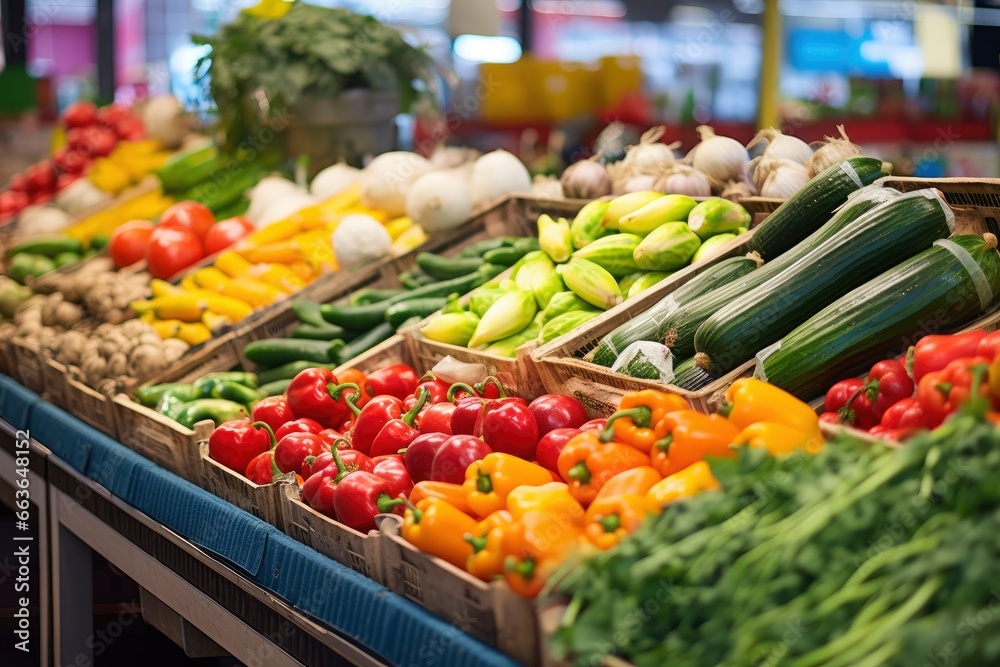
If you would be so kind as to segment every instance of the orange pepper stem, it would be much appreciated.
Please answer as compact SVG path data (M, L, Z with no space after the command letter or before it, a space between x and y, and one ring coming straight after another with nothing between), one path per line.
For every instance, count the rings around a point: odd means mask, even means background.
M568 473L568 477L572 480L585 484L589 483L591 477L591 473L587 466L585 461L580 461L571 467Z
M637 407L619 411L615 413L607 420L605 428L600 432L600 441L606 443L612 441L615 435L614 426L615 422L619 419L626 418L630 418L633 424L640 428L651 428L652 411L649 407L643 406L637 406Z
M505 389L496 376L488 376L481 382L475 385L475 389L482 395L485 395L485 390L487 386L492 385L496 387L499 394L499 398L505 398L508 396Z
M653 447L655 447L665 453L665 454L669 452L669 447L673 444L674 438L672 434L668 434L662 439L656 442Z
M617 514L611 514L596 520L604 529L606 533L613 533L621 527L621 517Z
M387 493L381 493L376 500L376 505L378 508L380 513L390 513L398 506L407 502L403 499L394 499Z
M413 516L413 524L419 524L423 517L424 511L418 508L407 498L403 498L402 500L406 507L412 512Z
M343 390L349 388L354 389L357 394L360 394L360 387L354 383L343 383L338 385L328 386L328 393L335 401L339 401Z
M471 534L466 534L463 538L473 546L474 553L478 553L487 547L487 537L485 536L476 537Z
M492 493L493 489L492 476L487 473L483 473L481 469L477 471L476 489L481 493L486 494Z

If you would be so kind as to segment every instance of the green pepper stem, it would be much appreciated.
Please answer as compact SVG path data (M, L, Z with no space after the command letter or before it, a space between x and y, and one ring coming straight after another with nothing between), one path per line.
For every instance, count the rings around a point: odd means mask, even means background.
M720 406L717 413L724 417L728 417L732 412L734 408L734 404L730 402L727 402Z
M356 402L361 394L356 393L348 394L345 400L348 406L356 418L360 416L362 410L357 406Z
M274 431L270 425L262 421L256 421L251 424L251 428L258 429L263 428L267 433L271 444L268 451L275 449L277 445L277 440Z
M470 533L466 533L463 538L466 541L472 545L474 553L478 553L486 548L487 544L487 536L475 536Z
M404 502L406 507L410 510L413 515L413 520L414 524L419 524L422 519L424 515L424 511L416 507L408 498L404 498Z
M408 425L412 427L415 419L426 403L430 396L429 390L425 387L419 387L418 392L418 399L411 409L401 417L401 420Z
M338 471L338 473L333 480L338 483L350 472L347 468L339 454L339 449L335 446L330 449Z
M360 387L354 383L342 383L337 385L328 384L327 391L331 398L336 401L340 401L343 390L350 388L355 390L360 395Z
M493 492L493 485L491 475L487 473L483 473L481 467L477 472L476 487L477 491L484 494L488 494Z
M636 427L641 428L651 428L652 410L646 406L638 406L633 408L618 411L609 417L604 428L601 432L599 438L602 442L607 443L614 439L615 434L614 429L615 422L620 419L629 418Z
M475 388L480 394L485 395L485 390L487 386L491 385L495 386L498 390L500 398L506 398L508 395L505 389L497 377L493 376L488 376L481 382L475 385Z
M437 381L438 379L437 375L432 371L427 371L419 378L419 382Z
M621 519L619 514L611 514L606 516L603 516L596 520L604 529L606 533L613 533L621 527Z
M664 438L654 443L654 446L660 450L665 454L669 453L669 449L672 444L674 439L672 434L667 434Z
M453 402L456 400L456 396L459 391L463 391L474 397L478 395L474 388L466 383L457 382L452 384L448 391L446 398L448 402Z
M331 449L333 451L341 449L351 449L351 442L347 439L343 437L337 437L332 444Z
M570 468L568 472L568 476L571 480L576 481L582 484L588 484L592 476L587 466L585 461L579 461Z
M524 580L529 580L533 577L535 569L535 564L534 560L530 558L526 558L522 561L518 561L515 556L507 556L504 562L504 568L506 572L519 574Z
M396 507L405 503L405 499L394 499L387 493L383 492L378 497L375 503L380 513L391 513Z
M278 467L276 462L276 458L272 452L270 457L272 477L272 484L280 477L285 476L283 475L287 474Z

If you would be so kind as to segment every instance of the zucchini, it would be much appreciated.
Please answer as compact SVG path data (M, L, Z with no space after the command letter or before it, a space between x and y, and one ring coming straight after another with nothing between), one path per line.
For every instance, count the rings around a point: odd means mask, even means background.
M291 382L291 378L287 379L281 379L263 385L258 389L266 396L275 396L283 394Z
M595 350L592 361L602 366L611 367L621 352L631 344L638 341L662 341L660 322L678 307L744 276L760 267L759 257L749 255L745 257L733 257L720 261L686 283L641 315L633 318L610 333L602 339Z
M332 370L336 368L336 365L331 363L321 364L309 361L303 361L292 361L276 367L260 371L257 376L262 387L280 381L293 379L299 373L310 368L324 368Z
M661 376L659 369L651 362L647 359L643 353L638 353L617 372L637 379L660 380Z
M480 257L463 258L451 257L445 257L431 253L421 252L416 257L416 263L422 271L437 280L447 280L467 275L477 270L485 261Z
M922 190L892 200L862 216L796 263L764 283L734 299L707 319L695 332L696 362L715 375L721 375L752 359L757 351L775 342L823 308L859 285L888 270L900 262L930 247L937 239L948 237L954 228L954 217L948 205L931 190Z
M820 396L837 380L860 374L878 360L904 352L914 339L924 335L950 331L974 318L989 306L981 298L976 282L961 261L946 245L951 242L966 250L981 269L992 295L1000 292L1000 256L995 249L996 237L987 233L986 240L974 235L957 236L942 245L938 244L855 289L828 306L781 339L779 349L758 362L757 375L805 400Z
M688 391L697 391L703 389L717 379L714 375L702 368L696 364L694 358L690 358L680 362L674 366L674 378L671 384Z
M264 368L273 368L294 361L306 361L320 363L329 363L334 361L330 342L317 340L293 339L261 339L247 344L244 348L242 353L247 359Z
M829 168L816 176L771 214L757 229L751 241L751 247L768 262L784 253L821 227L848 198L850 194L889 174L891 166L877 159L857 155Z
M703 297L684 304L662 320L652 340L662 340L669 346L677 358L687 358L695 355L694 338L697 328L718 310L739 296L757 287L793 265L822 243L836 236L848 225L876 206L891 198L901 196L900 192L886 188L874 188L855 198L824 225L796 247L775 260L766 263L762 268Z

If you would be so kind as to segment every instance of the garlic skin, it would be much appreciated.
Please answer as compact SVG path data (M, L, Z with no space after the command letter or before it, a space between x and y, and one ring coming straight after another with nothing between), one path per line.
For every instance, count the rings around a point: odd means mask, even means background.
M747 150L736 140L726 137L717 136L711 127L703 125L696 129L702 141L697 146L692 159L693 166L710 178L720 183L736 180L746 180L748 164L750 159Z
M846 160L862 153L861 147L851 142L845 131L844 125L836 126L841 137L826 137L826 143L817 149L806 165L810 177L813 177L829 168Z
M759 173L764 177L759 190L762 197L780 199L788 199L809 182L810 178L808 170L805 166L791 160L769 160L765 158L755 171L755 180Z
M748 152L762 142L767 142L762 155L770 158L791 160L804 165L813 157L813 151L808 144L798 138L783 134L779 129L769 128L760 131L747 146Z
M657 179L652 189L667 194L679 194L694 197L706 197L711 196L711 185L707 177L701 172L687 165L677 163L671 169Z
M604 166L592 158L574 163L565 169L559 180L563 194L566 198L595 199L610 194L612 190L612 180Z
M753 196L756 194L756 190L747 181L741 180L737 181L733 180L723 184L719 190L719 197L733 201Z
M640 175L657 175L672 165L676 160L672 150L680 144L673 144L667 145L660 142L667 129L663 126L657 126L650 129L641 136L639 144L627 148L625 157L622 161L622 166L629 177Z
M625 194L634 192L655 190L656 177L652 175L640 175L632 178L625 182L620 192L614 192L614 194Z

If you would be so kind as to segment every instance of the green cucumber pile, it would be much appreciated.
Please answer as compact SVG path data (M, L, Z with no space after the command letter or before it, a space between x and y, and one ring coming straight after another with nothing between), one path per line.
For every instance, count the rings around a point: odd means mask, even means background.
M87 248L77 239L62 235L49 235L29 239L11 248L7 253L9 261L6 273L23 286L28 278L35 278L55 270L94 256L107 244L107 237L103 236L94 237Z

